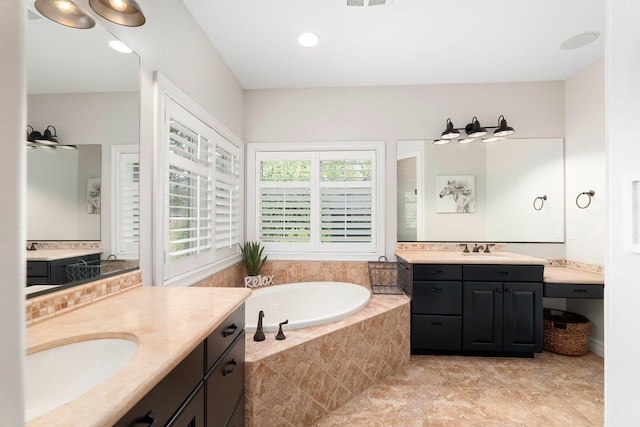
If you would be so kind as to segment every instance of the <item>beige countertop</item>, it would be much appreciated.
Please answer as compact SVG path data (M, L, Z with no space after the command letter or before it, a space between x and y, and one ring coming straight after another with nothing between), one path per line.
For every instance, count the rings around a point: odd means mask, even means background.
M412 264L492 264L511 265L515 264L536 265L545 265L549 263L546 259L533 257L509 252L491 252L490 254L469 252L465 254L460 251L417 250L396 249L395 255Z
M78 420L83 420L83 426L101 426L112 425L120 418L141 398L156 385L220 324L226 317L243 303L252 291L244 288L202 288L198 287L176 288L144 287L140 286L51 319L36 324L27 328L28 353L53 347L57 343L66 343L101 337L135 337L139 346L131 360L113 376L74 400L64 405L28 422L26 426L64 426L77 425Z
M544 283L570 284L604 284L604 274L587 271L565 266L545 266L544 273Z
M33 251L27 251L27 261L54 261L56 260L96 254L102 254L102 249L38 249Z

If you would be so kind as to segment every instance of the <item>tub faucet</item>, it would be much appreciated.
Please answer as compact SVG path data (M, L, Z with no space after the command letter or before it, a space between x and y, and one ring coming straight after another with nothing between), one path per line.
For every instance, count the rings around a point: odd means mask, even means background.
M255 341L264 341L265 339L265 335L263 331L262 320L263 322L264 313L261 309L259 312L258 319L258 324L253 339Z
M279 323L279 330L276 336L276 340L282 340L286 339L286 337L284 333L283 334L282 326L288 324L288 319L283 322Z
M472 250L472 252L477 253L483 250L485 246L474 244L474 246Z

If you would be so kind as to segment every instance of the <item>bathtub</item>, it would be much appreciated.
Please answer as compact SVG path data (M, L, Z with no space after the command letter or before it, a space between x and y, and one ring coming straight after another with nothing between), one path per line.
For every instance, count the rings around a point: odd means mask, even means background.
M362 309L369 301L371 294L367 288L356 284L341 282L301 282L267 287L255 290L245 303L245 328L247 332L255 332L257 325L259 310L264 311L263 328L264 332L277 332L279 323L288 320L288 324L282 328L286 331L320 325L342 319Z

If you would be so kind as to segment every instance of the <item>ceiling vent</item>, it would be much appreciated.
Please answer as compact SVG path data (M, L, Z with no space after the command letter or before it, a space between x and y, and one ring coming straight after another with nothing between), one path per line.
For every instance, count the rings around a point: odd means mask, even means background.
M393 2L393 0L347 0L347 6L370 6L387 5Z

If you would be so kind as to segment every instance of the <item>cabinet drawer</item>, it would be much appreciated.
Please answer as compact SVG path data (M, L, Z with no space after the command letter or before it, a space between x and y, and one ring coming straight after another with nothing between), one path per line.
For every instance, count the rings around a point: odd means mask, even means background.
M544 266L540 265L463 265L463 275L465 281L492 281L503 282L507 281L528 282L542 282Z
M237 309L218 326L209 336L206 341L207 351L207 361L206 370L210 369L218 360L239 335L244 328L245 324L245 310L243 305Z
M413 275L412 279L415 281L436 280L462 280L462 265L438 264L413 264Z
M208 427L224 427L231 417L237 401L244 394L244 375L245 334L243 330L237 337L231 348L222 356L218 362L205 378L206 383L206 415Z
M420 315L412 315L411 334L411 348L421 350L460 350L462 347L462 320L461 316L442 316Z
M45 277L49 275L49 262L43 261L27 261L27 276L30 277L45 276Z
M419 314L435 314L458 315L462 315L462 282L436 281L413 282L412 313Z
M244 396L240 398L238 403L229 421L228 422L226 427L245 427L245 409Z
M567 298L581 298L602 299L604 292L604 286L600 284L564 284L544 283L544 297Z

